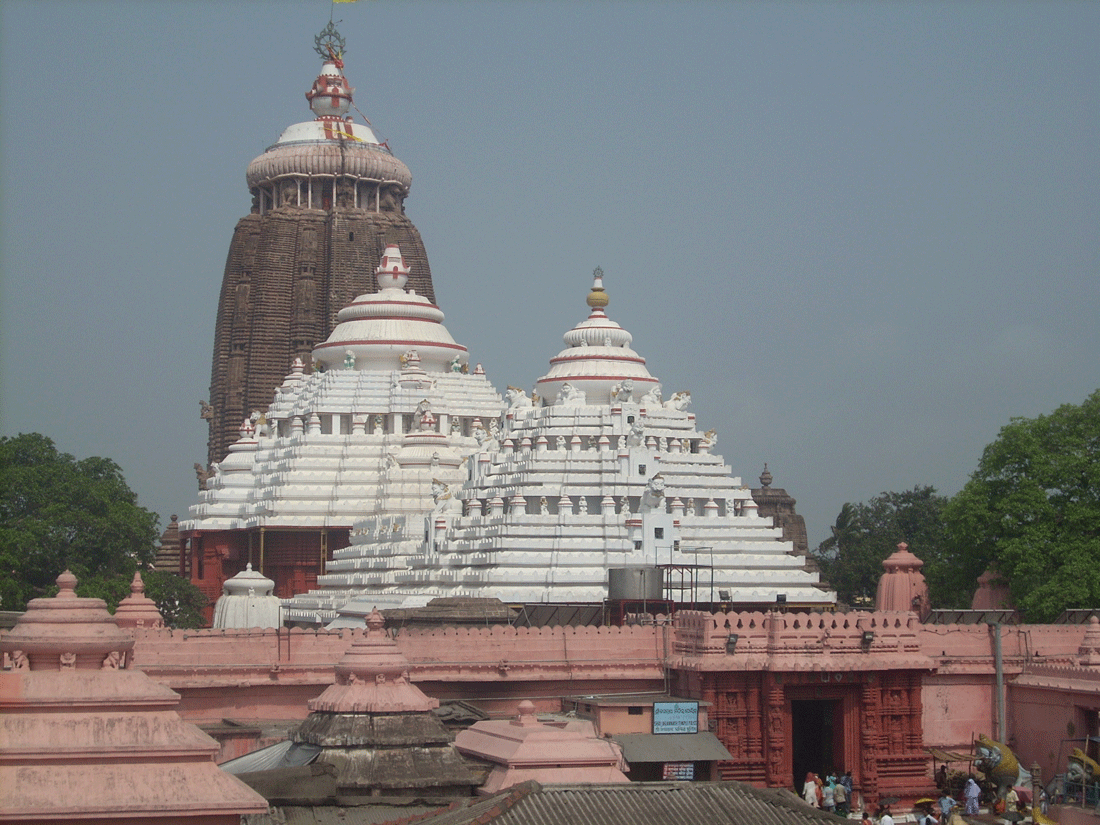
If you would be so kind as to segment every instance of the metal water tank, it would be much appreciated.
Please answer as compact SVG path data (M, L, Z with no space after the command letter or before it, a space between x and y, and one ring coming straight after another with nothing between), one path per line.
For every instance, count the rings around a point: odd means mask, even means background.
M663 585L660 571L654 567L631 567L627 568L608 568L608 599L613 600L661 600L663 596Z

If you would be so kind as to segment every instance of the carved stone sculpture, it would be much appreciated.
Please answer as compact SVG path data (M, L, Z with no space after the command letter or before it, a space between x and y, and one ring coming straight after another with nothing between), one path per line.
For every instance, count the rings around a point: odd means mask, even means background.
M506 391L507 404L509 409L526 408L532 407L532 401L527 395L525 391L520 388L509 385Z
M667 409L682 411L688 407L691 401L691 397L690 392L684 391L680 391L675 393L670 399L664 402L663 407Z
M1030 784L1030 774L1019 762L1014 752L1006 744L989 739L983 734L979 734L976 746L978 757L976 765L997 787L997 797L1002 800L1012 786Z

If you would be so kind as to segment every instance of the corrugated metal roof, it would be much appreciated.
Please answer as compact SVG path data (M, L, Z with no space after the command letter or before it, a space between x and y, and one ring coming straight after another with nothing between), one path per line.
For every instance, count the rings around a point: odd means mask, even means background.
M536 782L527 782L463 809L444 812L418 820L418 825L586 825L693 825L727 823L751 823L755 825L836 825L836 816L811 807L788 791L780 789L761 789L739 782L667 782L606 785L565 785L543 786Z
M621 746L626 760L632 763L639 763L728 760L733 758L713 733L706 732L691 734L633 734L612 736L613 740Z
M409 818L440 809L441 805L409 804L373 804L357 806L273 806L267 814L246 816L242 819L243 825L379 825Z
M307 743L294 743L288 739L270 746L256 750L235 759L226 761L219 766L225 772L236 775L261 771L267 771L281 768L303 766L311 763L321 751L321 747Z

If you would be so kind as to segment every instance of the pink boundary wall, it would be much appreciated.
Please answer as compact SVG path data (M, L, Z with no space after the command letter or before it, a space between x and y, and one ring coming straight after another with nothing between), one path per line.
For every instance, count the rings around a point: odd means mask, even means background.
M511 714L518 699L531 698L540 710L558 710L561 695L666 690L676 672L921 670L923 745L966 751L977 732L995 735L995 671L991 629L984 625L923 625L913 613L873 612L843 614L753 613L706 614L684 611L669 625L615 628L458 628L401 630L396 636L397 645L411 663L411 676L428 695L441 699L467 699L495 714ZM216 723L224 719L254 723L305 718L308 702L334 681L334 665L361 631L267 630L244 631L135 629L134 665L181 694L180 715L191 722ZM1083 736L1084 714L1100 707L1100 674L1076 662L1085 627L1068 625L1000 626L1006 693L1009 741L1027 764L1037 759L1048 777L1052 771L1068 726ZM730 632L739 635L733 655L725 653ZM869 646L862 642L866 629L875 634Z

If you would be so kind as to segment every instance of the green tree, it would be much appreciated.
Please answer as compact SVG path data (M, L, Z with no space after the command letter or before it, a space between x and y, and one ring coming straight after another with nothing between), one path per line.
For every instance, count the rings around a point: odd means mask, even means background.
M943 555L944 531L942 513L948 499L936 494L934 487L918 487L902 492L884 492L864 503L845 503L832 529L832 535L810 553L821 568L823 578L837 591L839 601L852 606L873 606L879 578L883 574L882 562L895 551L898 543L907 542L913 552L926 562L926 576ZM933 591L931 600L936 604L936 595Z
M0 437L0 609L23 610L28 600L46 593L62 570L69 568L80 578L127 578L154 558L158 516L138 505L136 495L129 489L117 464L107 458L95 457L80 460L58 451L51 439L39 434L22 434L16 437Z
M944 512L954 562L949 581L960 590L973 593L975 578L991 566L1007 580L1015 603L1028 621L1050 622L1064 609L1100 606L1100 389L1079 405L1064 405L1050 414L1032 419L1014 418L985 449L977 470Z
M197 628L205 626L201 611L208 605L208 600L201 590L189 581L173 573L154 570L142 570L142 577L146 596L155 603L167 626L173 628ZM76 590L78 596L104 599L111 614L115 612L120 601L129 596L132 573L115 576L93 575L79 581ZM57 591L55 586L50 592Z

